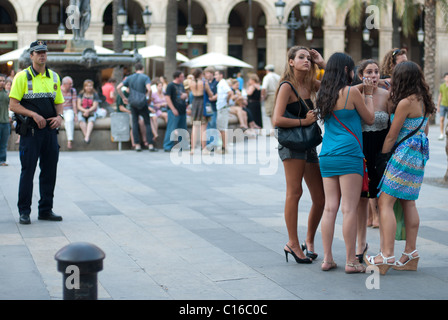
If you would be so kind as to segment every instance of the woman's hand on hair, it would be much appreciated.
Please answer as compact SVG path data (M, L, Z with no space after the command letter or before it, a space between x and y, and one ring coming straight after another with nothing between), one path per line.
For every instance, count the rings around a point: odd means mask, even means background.
M320 53L316 50L314 49L312 49L309 51L312 58L314 62L315 63L320 67L323 69L325 68L326 64L323 58Z

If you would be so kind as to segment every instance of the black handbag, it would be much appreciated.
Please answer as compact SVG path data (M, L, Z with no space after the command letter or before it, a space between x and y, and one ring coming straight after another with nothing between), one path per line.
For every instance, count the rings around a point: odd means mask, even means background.
M289 149L295 150L300 152L304 152L317 146L322 142L322 132L320 126L315 122L309 126L287 127L277 127L277 138L279 143L283 146ZM306 104L301 98L291 83L285 81L279 84L280 87L284 83L288 83L291 87L298 98L306 105ZM300 119L286 110L285 109L284 117L292 119ZM300 107L302 107L299 101ZM307 112L310 110L308 108Z
M376 156L375 163L375 169L377 173L380 177L383 176L385 170L388 162L398 146L404 141L418 132L422 125L425 120L424 116L423 119L419 126L417 128L402 139L396 144L394 146L389 152L385 153L380 153Z

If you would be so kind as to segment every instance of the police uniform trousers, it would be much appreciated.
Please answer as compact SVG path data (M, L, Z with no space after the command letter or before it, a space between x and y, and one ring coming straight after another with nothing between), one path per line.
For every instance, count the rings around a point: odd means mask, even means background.
M18 205L19 214L25 214L29 215L31 211L31 207L33 190L33 180L38 161L39 159L40 173L39 177L40 199L38 205L38 211L39 215L44 215L52 212L53 204L54 190L56 181L57 169L57 164L59 156L59 146L57 138L57 129L52 129L48 126L42 129L38 129L30 130L26 136L22 135L20 139L19 151L21 166L22 166L19 184Z

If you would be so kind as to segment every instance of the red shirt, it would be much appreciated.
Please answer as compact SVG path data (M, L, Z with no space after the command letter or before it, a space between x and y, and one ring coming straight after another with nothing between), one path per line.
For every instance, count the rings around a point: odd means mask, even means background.
M102 86L102 92L106 99L106 102L111 105L115 103L115 98L111 98L111 93L115 91L115 88L112 83L108 82Z

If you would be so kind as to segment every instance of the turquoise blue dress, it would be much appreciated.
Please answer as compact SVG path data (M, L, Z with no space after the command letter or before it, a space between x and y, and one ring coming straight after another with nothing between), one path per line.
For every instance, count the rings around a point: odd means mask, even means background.
M429 158L429 144L428 139L424 131L428 120L427 116L418 132L400 144L395 151L387 164L385 172L379 184L379 190L378 197L383 192L400 199L411 200L415 200L418 198L424 174L424 170L426 163ZM421 117L416 118L406 118L400 132L397 138L397 142L403 138L418 127L424 118ZM393 121L394 114L390 118Z
M329 177L356 173L363 176L363 163L364 155L362 151L362 134L361 119L356 109L343 109L334 111L339 120L357 136L361 143L361 146L353 135L344 128L336 119L332 114L325 118L324 133L321 151L319 155L320 168L322 177Z

